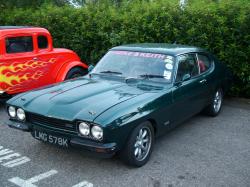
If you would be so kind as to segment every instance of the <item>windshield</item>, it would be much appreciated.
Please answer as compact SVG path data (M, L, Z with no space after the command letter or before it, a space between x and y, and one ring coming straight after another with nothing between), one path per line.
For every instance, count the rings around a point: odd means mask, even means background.
M148 53L128 51L109 51L99 62L96 66L91 73L96 74L110 74L127 78L138 78L149 79L154 81L158 81L171 82L174 62L174 57L169 55L160 54L152 53Z

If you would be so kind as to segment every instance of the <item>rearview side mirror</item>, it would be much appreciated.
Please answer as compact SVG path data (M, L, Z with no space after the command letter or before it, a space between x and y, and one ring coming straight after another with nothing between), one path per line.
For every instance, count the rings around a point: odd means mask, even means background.
M88 72L91 72L94 68L94 64L93 66L92 64L88 66Z
M186 81L190 79L191 77L191 75L190 74L186 74L182 77L182 81Z

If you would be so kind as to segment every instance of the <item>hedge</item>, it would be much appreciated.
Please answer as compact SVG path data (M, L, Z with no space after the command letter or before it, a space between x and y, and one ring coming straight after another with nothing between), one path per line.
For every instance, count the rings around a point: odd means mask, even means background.
M117 6L106 1L100 1L103 3L91 4L81 8L66 7L44 6L37 9L21 9L1 10L0 19L0 25L28 25L45 27L52 33L55 46L69 48L77 52L82 59L89 63L96 63L105 52L111 47L122 44L144 42L175 43L199 46L205 48L213 53L232 70L235 78L233 86L231 90L231 94L250 98L250 64L249 60L250 52L250 2L247 0L238 1L234 0L220 1L220 3L215 3L210 1L202 2L193 0L184 10L180 9L177 2L173 0L142 1L136 0L132 1L125 1Z

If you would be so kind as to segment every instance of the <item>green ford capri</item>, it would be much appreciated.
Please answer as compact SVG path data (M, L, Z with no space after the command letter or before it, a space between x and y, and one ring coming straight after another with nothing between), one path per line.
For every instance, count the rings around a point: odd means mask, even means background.
M228 89L231 81L230 71L211 54L200 48L180 45L158 44L134 44L115 47L108 51L95 67L89 69L89 74L85 76L18 95L7 101L7 111L10 117L9 127L29 132L33 137L41 141L65 147L79 147L106 156L120 155L127 164L138 167L142 166L149 160L154 144L155 138L164 134L178 125L185 120L202 111L211 116L219 115L223 100L223 96Z

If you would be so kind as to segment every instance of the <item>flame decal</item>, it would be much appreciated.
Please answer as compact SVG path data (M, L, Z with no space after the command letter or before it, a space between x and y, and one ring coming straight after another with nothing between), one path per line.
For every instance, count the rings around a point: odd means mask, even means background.
M24 88L29 86L29 83L32 81L37 80L43 76L44 76L45 68L48 68L48 65L54 63L56 59L52 58L50 60L46 62L42 61L37 61L31 60L26 62L2 63L0 65L0 90L3 90L7 92L15 92L17 93Z

